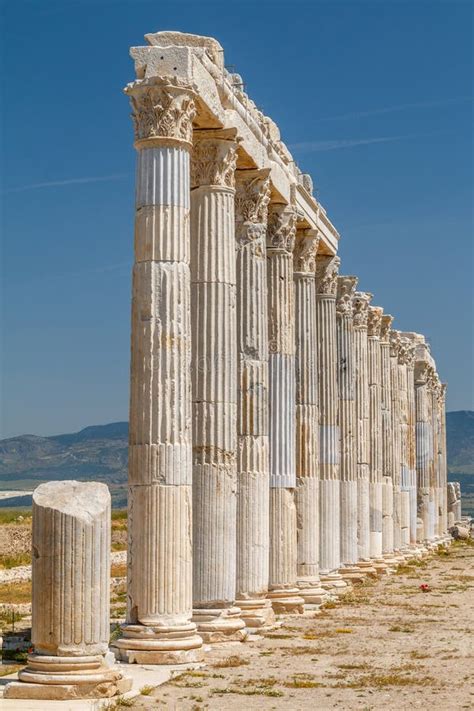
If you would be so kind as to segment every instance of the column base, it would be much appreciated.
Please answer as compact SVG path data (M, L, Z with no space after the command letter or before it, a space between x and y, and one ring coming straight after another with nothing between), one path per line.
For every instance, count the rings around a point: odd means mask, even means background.
M113 650L119 660L129 663L162 665L167 664L187 664L202 661L203 657L202 642L202 637L196 633L196 626L192 623L167 627L139 624L126 624L121 627L123 636L114 643Z
M390 573L390 569L388 564L383 557L377 557L372 560L372 564L378 576L388 575Z
M391 553L387 553L383 554L383 559L389 567L391 570L395 570L398 564L398 560L394 552L389 552Z
M253 599L240 599L237 601L241 611L241 617L245 624L249 633L256 633L264 631L273 627L276 622L275 614L272 607L270 600L263 598L255 598Z
M368 574L364 571L356 564L349 565L341 567L338 571L341 576L342 576L343 580L349 584L360 583L364 581Z
M240 642L244 642L248 635L246 629L246 624L242 618L240 607L234 606L223 608L194 608L192 620L197 626L197 630L203 641L208 644L212 644L233 641Z
M377 576L377 572L373 565L373 561L369 559L362 559L357 562L357 566L365 576L375 577Z
M326 591L322 586L319 578L310 577L306 578L297 579L297 586L299 591L299 595L303 598L305 605L318 606L318 607L328 600L328 595Z
M300 594L298 587L290 587L286 588L280 587L275 587L275 589L270 589L267 595L267 598L271 603L273 609L276 614L302 614L304 611L304 599Z
M132 680L124 676L120 670L113 666L109 666L102 655L70 657L49 656L37 654L29 654L27 661L27 666L18 673L19 681L8 684L4 692L4 698L13 699L71 700L78 699L108 698L118 694L122 694L130 690L132 686Z
M322 587L331 594L337 596L337 597L345 595L353 587L344 580L339 572L331 572L329 573L321 573L320 578Z

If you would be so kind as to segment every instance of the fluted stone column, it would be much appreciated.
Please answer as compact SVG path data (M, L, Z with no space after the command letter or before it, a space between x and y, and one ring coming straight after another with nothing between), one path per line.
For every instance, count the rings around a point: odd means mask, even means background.
M174 78L156 78L139 79L127 86L135 127L135 146L138 152L136 186L135 264L133 269L128 524L128 610L122 638L116 643L123 659L140 663L183 663L200 659L202 642L192 621L192 488L191 392L190 245L189 222L190 200L190 155L195 104L193 92Z
M321 604L327 595L320 583L319 573L319 443L317 349L315 300L316 296L315 283L316 254L319 241L317 233L311 230L302 230L297 232L294 254L296 377L296 499L297 521L297 583L306 604Z
M267 211L270 194L268 170L238 170L236 174L237 312L238 382L238 404L237 427L238 436L237 465L238 478L237 497L237 598L246 626L252 629L269 626L275 621L271 601L267 599L269 574L269 455L267 273L266 252Z
M447 522L448 528L454 527L455 519L455 513L454 506L455 508L456 499L455 482L447 482Z
M424 360L419 359L415 364L415 389L416 411L416 449L417 471L417 498L418 516L421 520L423 533L420 542L433 540L435 536L434 529L434 499L431 484L431 471L433 467L433 443L432 428L430 420L431 403L429 403L428 377L430 365Z
M358 291L354 293L353 302L354 355L355 367L355 393L357 426L356 435L357 475L358 516L357 520L358 534L357 538L358 544L359 567L371 568L370 557L370 509L369 486L369 391L368 368L368 342L367 330L369 305L372 298L371 293Z
M267 270L269 359L270 473L270 554L269 597L276 612L303 612L304 601L296 587L297 573L297 545L295 496L296 478L295 445L295 347L294 328L295 318L293 272L293 251L295 239L295 212L292 207L273 203L269 208L267 239Z
M416 418L415 395L414 369L415 363L415 345L412 341L408 349L407 370L407 390L408 412L408 455L407 459L409 482L410 510L410 544L416 544L417 538L417 494L416 471Z
M430 374L430 388L432 403L432 421L431 421L433 437L433 459L434 465L433 482L435 509L435 534L437 538L441 535L440 512L441 507L440 504L441 497L440 484L440 465L438 453L439 449L440 426L438 400L441 386L437 372L433 369Z
M234 605L236 594L237 391L236 279L235 260L235 226L234 211L236 151L235 131L205 131L195 131L191 168L191 293L193 424L193 619L204 642L240 641L245 639L245 624L240 616L240 609Z
M390 332L393 316L385 313L382 317L380 336L381 399L382 453L382 551L385 556L390 556L394 550L394 516L393 473L393 440L392 411L391 374L390 345Z
M401 421L398 359L400 343L400 335L398 331L392 329L389 333L390 353L390 373L391 395L392 455L393 479L393 526L394 550L398 555L401 547Z
M369 473L370 483L369 487L370 505L370 556L378 560L382 555L382 434L381 411L381 390L380 385L381 377L380 364L380 333L383 309L379 307L370 306L368 316L368 366L369 388Z
M447 482L447 519L448 529L455 525L455 523L459 522L461 518L461 491L459 482Z
M338 586L342 589L345 585L338 571L341 562L340 553L340 447L338 417L337 347L336 308L337 279L340 260L338 256L318 255L316 262L316 307L318 354L319 433L320 475L320 567L323 586L331 588Z
M441 490L442 494L441 503L441 535L446 535L448 527L447 514L447 449L446 426L446 398L447 384L442 382L439 401L441 425L439 445L440 457L441 481Z
M343 566L340 572L346 579L356 578L360 572L355 566L358 560L357 531L357 488L357 454L356 443L357 439L356 394L353 317L353 298L358 280L356 276L339 276L337 282L337 298L336 303L339 412L340 462L340 510L341 562Z
M409 349L411 345L407 338L400 337L398 360L399 391L400 401L400 511L401 543L402 549L407 547L410 543L410 479L408 462L409 456L408 452L409 448L408 399L407 384L408 386L407 369L407 361L409 357Z
M8 684L4 698L61 699L79 699L111 696L131 689L131 681L124 678L119 670L111 665L111 654L107 656L110 632L110 525L111 507L109 490L105 484L89 482L59 481L42 484L33 492L32 569L32 643L35 651L29 654L27 666L19 672L20 682Z

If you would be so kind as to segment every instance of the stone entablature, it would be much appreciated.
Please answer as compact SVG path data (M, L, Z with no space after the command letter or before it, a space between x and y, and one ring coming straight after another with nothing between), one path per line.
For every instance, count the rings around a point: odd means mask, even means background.
M268 169L273 194L276 199L295 206L298 214L298 227L317 229L326 252L334 255L337 251L339 234L322 207L312 194L312 180L301 172L288 149L282 141L278 127L270 117L265 116L243 90L242 78L225 70L223 48L215 39L177 32L158 32L145 35L149 46L131 47L131 55L134 60L137 80L127 86L126 93L130 95L136 117L136 141L153 140L156 131L167 132L171 140L190 140L190 121L196 128L235 129L239 140L237 168ZM177 113L179 119L173 126L173 116ZM154 120L153 128L149 120Z

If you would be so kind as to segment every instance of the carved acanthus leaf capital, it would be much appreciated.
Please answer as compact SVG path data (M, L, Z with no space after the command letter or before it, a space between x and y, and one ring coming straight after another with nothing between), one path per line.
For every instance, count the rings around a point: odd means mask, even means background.
M274 250L292 252L294 248L296 232L296 210L290 205L278 204L272 203L269 208L268 217L267 242L267 250Z
M430 365L425 361L416 361L415 366L415 382L417 386L422 386L427 384L429 375Z
M336 311L338 315L352 315L353 311L353 298L358 281L358 278L354 276L338 276L337 281Z
M270 182L268 170L240 170L235 173L236 181L235 210L236 223L249 223L266 225L267 221L268 207L270 199Z
M353 312L353 321L354 327L363 328L367 328L369 304L372 298L372 294L368 292L355 291L352 302Z
M340 259L338 256L326 255L319 255L316 260L316 292L320 295L327 295L336 296L338 272L340 265Z
M368 336L380 337L381 326L382 324L383 308L375 306L369 306L368 315Z
M193 149L191 163L191 187L214 186L234 188L235 184L235 173L237 158L237 142L229 138L220 137L218 132L199 131L194 133Z
M390 356L398 358L401 341L401 336L400 331L395 330L391 330L389 335L390 351Z
M137 148L155 144L160 145L164 140L179 144L192 144L192 123L196 114L195 93L191 88L179 79L170 77L166 78L155 77L148 79L138 80L127 85L124 90L130 99L135 132L135 144Z
M389 341L391 325L392 325L394 318L391 314L384 314L382 317L381 327L380 334L380 340L386 343L390 342Z
M316 266L316 255L320 239L320 237L316 230L301 230L297 232L294 250L294 273L312 274L314 277Z
M401 335L400 342L398 357L398 361L400 365L405 365L409 368L414 368L415 360L415 346L410 339L406 338Z

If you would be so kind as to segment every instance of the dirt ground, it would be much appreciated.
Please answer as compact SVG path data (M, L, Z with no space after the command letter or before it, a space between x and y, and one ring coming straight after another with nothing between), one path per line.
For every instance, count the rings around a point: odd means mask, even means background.
M231 711L235 709L287 709L293 711L312 709L362 709L366 711L384 709L474 709L474 545L455 543L447 553L434 555L431 559L401 568L396 574L357 586L342 602L330 605L320 613L286 617L281 628L245 644L233 643L215 647L207 655L208 665L199 670L182 673L163 686L143 689L141 696L132 701L136 709L161 708L180 711L207 709ZM422 592L420 584L427 584L430 591Z

